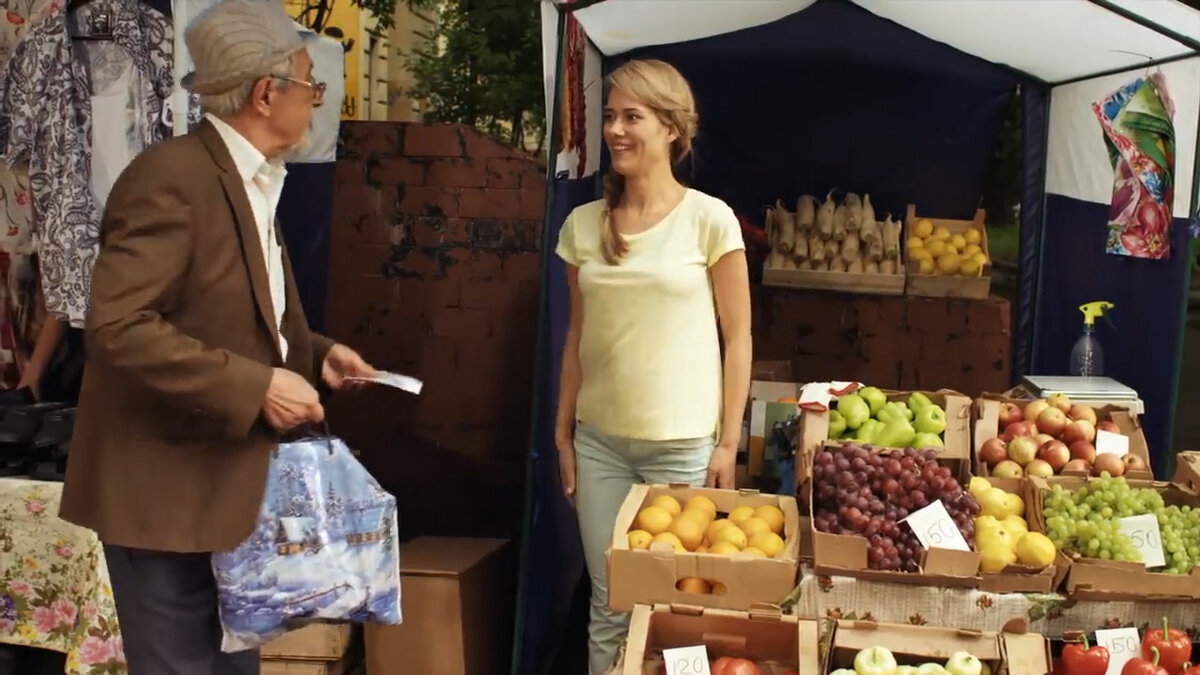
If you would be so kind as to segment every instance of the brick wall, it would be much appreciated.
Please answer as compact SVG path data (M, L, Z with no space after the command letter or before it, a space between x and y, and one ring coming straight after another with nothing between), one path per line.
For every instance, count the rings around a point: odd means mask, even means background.
M755 360L792 360L794 375L800 381L857 380L888 388L908 390L954 389L972 396L984 391L999 392L1011 386L1011 322L1009 301L996 297L980 301L945 299L844 295L755 286L753 304Z
M399 499L404 537L421 534L514 536L519 530L523 500L539 290L539 253L544 205L544 166L469 128L456 125L358 122L344 124L339 151L330 260L327 333L357 348L378 367L420 377L426 386L419 398L389 389L370 390L335 401L330 410L335 430L362 452L363 463Z

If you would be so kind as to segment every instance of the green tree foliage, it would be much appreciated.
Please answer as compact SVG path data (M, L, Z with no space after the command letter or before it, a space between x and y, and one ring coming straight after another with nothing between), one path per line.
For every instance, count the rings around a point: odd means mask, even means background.
M416 84L406 95L415 100L424 100L429 104L428 121L468 124L507 140L514 146L540 150L546 127L542 84L540 14L539 3L532 0L404 0L413 8L433 17L429 30L419 32L426 40L426 46L404 55ZM356 0L363 2L383 2L395 0Z

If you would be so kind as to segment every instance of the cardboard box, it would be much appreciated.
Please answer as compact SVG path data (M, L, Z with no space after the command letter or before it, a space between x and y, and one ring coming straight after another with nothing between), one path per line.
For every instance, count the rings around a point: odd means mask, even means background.
M720 490L679 484L663 485L636 484L632 487L618 513L608 558L609 606L614 611L632 611L636 604L672 603L731 609L743 609L757 603L780 603L796 587L801 549L801 522L796 500L792 497L762 494L754 490ZM647 550L630 549L627 533L633 529L637 514L656 497L665 494L675 497L682 504L693 496L704 495L715 503L719 513L728 513L738 506L777 505L784 514L784 549L776 558L768 559L744 555L718 555L705 553L677 552L662 544L656 544ZM697 578L724 584L724 594L697 594L677 590L676 583L683 578Z
M264 659L298 660L305 661L338 661L345 655L351 639L352 628L350 624L319 623L305 626L291 631L262 646L259 655Z
M789 670L797 670L802 675L819 675L819 625L816 621L783 614L777 606L762 606L742 611L674 605L639 605L634 608L624 655L610 675L641 675L661 672L663 649L704 645L711 661L723 656L749 659L761 667L764 675L779 675Z
M1059 551L1057 565L1068 568L1065 587L1067 594L1078 600L1119 601L1194 601L1200 598L1200 567L1193 569L1189 576L1150 572L1142 563L1116 561L1082 557L1071 553ZM1200 496L1172 483L1129 480L1130 487L1154 489L1161 493L1166 504L1200 508ZM1049 482L1035 477L1029 480L1033 494L1033 502L1027 505L1030 527L1045 532L1046 528L1044 516L1045 496L1053 488ZM1060 476L1055 478L1055 485L1067 490L1076 490L1096 479L1069 476Z
M1060 565L1057 559L1055 563L1041 569L1017 565L1011 565L998 574L980 572L979 590L995 593L1053 593L1061 584L1069 571L1069 565ZM1024 478L987 478L989 483L1009 493L1020 495L1026 505L1025 522L1029 523L1030 514L1029 509L1034 500L1032 486ZM1030 523L1030 531L1041 531L1036 528Z
M841 668L853 669L853 660L859 651L871 647L880 646L892 651L900 665L918 666L928 662L945 663L955 652L966 651L989 665L993 675L1048 675L1051 671L1051 658L1047 642L1043 636L1035 634L999 633L971 630L842 620L834 624L822 674Z
M920 573L869 569L868 560L868 539L857 535L834 534L818 531L813 527L814 570L817 574L848 576L870 580L913 585L966 588L977 588L980 582L979 571L980 556L977 552L937 548L930 548L925 551ZM958 465L957 479L965 488L967 476L965 460L939 459L940 463ZM811 486L805 488L808 498L808 515L815 518L816 514Z
M516 556L507 539L421 537L400 545L404 623L397 626L365 625L366 668L371 675L500 675L509 673L515 608Z
M922 392L946 411L947 427L943 434L944 448L938 450L940 456L969 460L972 454L971 433L971 399L953 390L940 390L935 392ZM811 459L827 443L840 443L829 439L829 411L817 412L802 408L799 428L800 438L798 445L799 452L803 457L798 457L796 476L798 489L811 475ZM906 402L912 392L884 390L888 400ZM803 464L805 471L800 470Z
M263 659L260 663L260 675L343 675L348 672L347 662L343 660L328 662L323 662L307 660L287 660Z
M998 437L1003 430L999 429L999 416L1004 403L1013 403L1023 408L1033 401L1021 399L1014 399L992 394L985 394L973 403L973 474L989 476L988 468L981 458L980 453L983 444L989 440ZM1129 479L1144 480L1152 480L1153 476L1148 445L1139 418L1126 407L1113 405L1096 408L1098 421L1108 420L1116 423L1121 433L1129 438L1129 453L1143 459L1147 468L1143 471L1127 471L1125 477Z
M1175 472L1171 481L1193 492L1200 494L1200 451L1180 451L1175 457L1176 463Z

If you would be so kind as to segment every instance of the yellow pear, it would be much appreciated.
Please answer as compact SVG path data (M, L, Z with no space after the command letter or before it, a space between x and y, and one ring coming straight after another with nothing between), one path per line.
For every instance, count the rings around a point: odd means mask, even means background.
M980 571L987 573L1000 573L1004 568L1017 562L1017 557L1012 547L1001 543L993 542L985 546L980 552Z
M670 526L673 519L671 514L667 510L660 506L649 506L642 509L638 514L635 521L638 529L644 530L653 535L657 535L667 530Z
M977 497L981 508L981 514L988 515L1001 519L1010 513L1007 503L1008 493L1001 489L996 487L992 487L987 490Z
M628 544L630 549L648 549L653 539L653 535L644 530L633 530L628 533Z
M1014 550L1018 560L1023 565L1041 568L1051 564L1055 560L1056 550L1052 541L1043 534L1035 532L1026 532L1018 541Z
M977 499L980 497L981 493L991 488L993 486L986 478L978 476L973 476L970 481L968 487L969 493Z
M678 500L669 495L660 495L651 500L651 505L660 506L669 512L673 517L681 514L682 508Z

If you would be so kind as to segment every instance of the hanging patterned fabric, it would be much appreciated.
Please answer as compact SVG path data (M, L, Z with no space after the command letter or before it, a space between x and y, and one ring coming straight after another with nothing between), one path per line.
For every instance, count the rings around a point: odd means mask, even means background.
M1115 173L1113 198L1109 209L1106 253L1160 260L1170 257L1174 188L1175 140L1173 120L1175 110L1163 75L1159 72L1124 86L1092 106L1101 125L1109 155Z
M81 327L88 308L91 271L98 252L98 237L104 187L92 179L97 162L93 159L93 100L98 86L106 96L116 95L117 88L126 84L129 123L103 130L127 139L126 160L169 134L163 115L164 103L172 92L173 30L171 21L146 4L124 0L93 0L69 15L62 1L55 0L14 49L0 102L0 144L9 167L27 160L34 205L33 231L36 236L43 291L48 312L75 327ZM111 42L74 43L68 29L69 20L77 26L104 27L111 30ZM117 60L128 63L128 70L112 64Z
M577 152L577 163L575 177L582 178L587 168L587 150L586 131L587 127L584 85L586 40L582 27L572 13L568 13L563 38L565 42L563 49L562 92L563 100L560 124L562 134L559 152Z

